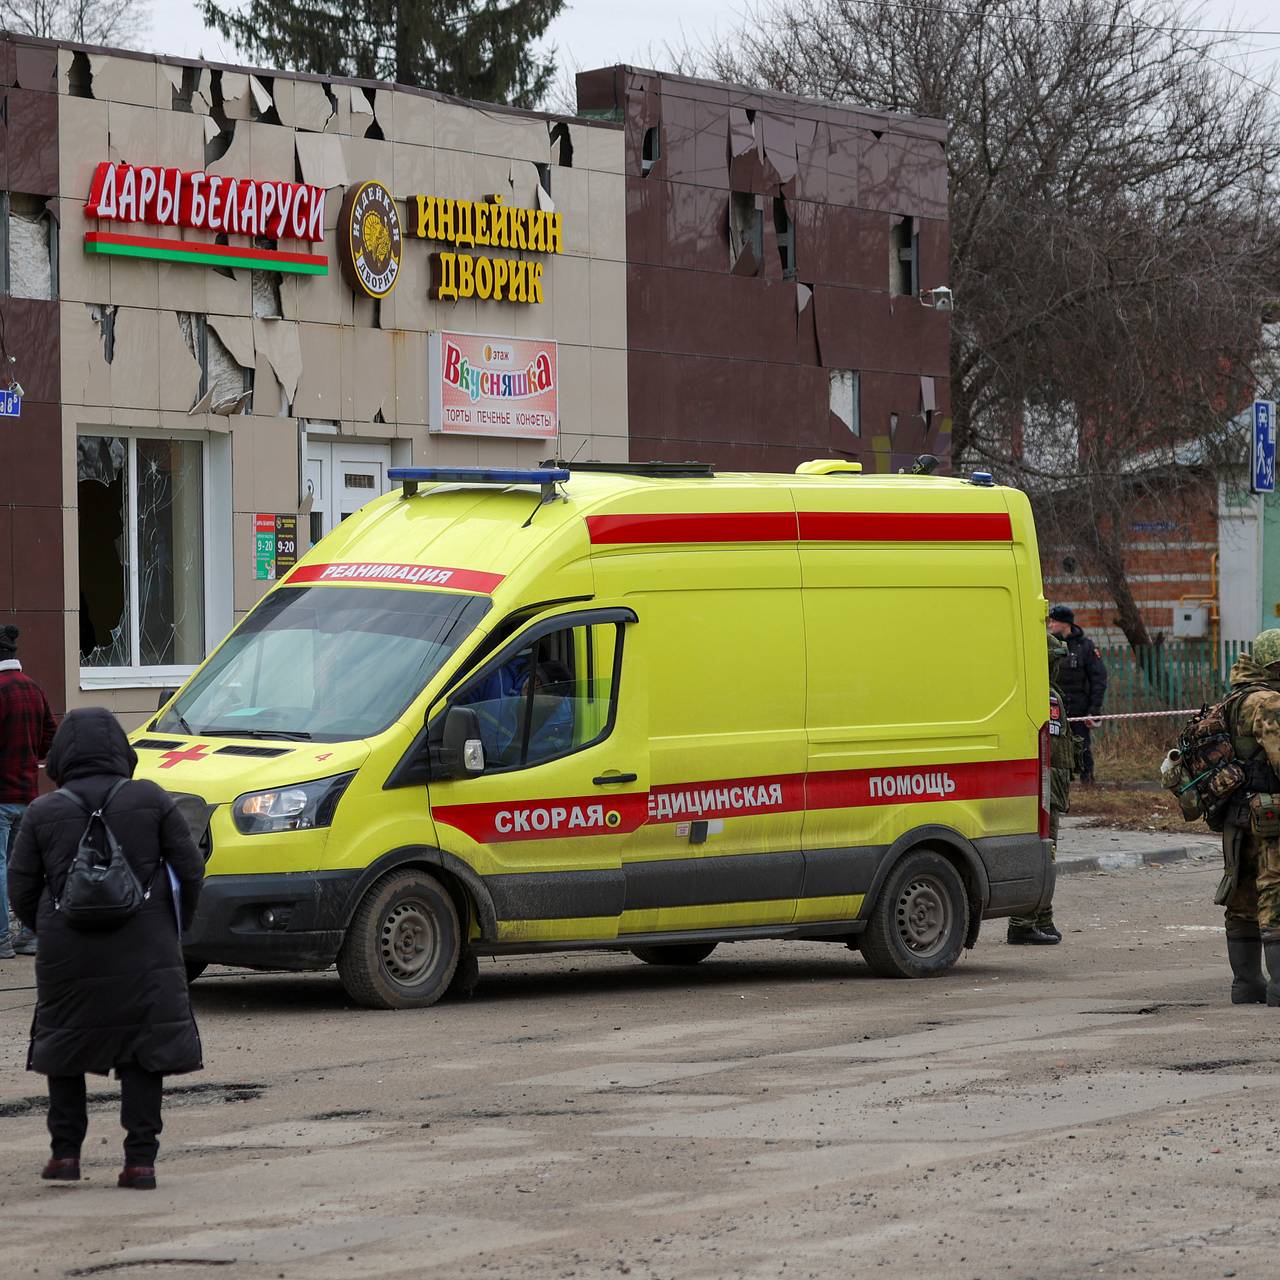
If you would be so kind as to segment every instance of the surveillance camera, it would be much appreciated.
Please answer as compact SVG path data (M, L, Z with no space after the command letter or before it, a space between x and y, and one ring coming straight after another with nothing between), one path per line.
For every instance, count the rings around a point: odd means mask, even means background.
M954 307L954 296L952 290L946 286L940 286L933 289L922 292L920 296L923 305L932 309L943 311L952 311Z
M25 397L25 392L19 381L13 380L8 389L20 399Z

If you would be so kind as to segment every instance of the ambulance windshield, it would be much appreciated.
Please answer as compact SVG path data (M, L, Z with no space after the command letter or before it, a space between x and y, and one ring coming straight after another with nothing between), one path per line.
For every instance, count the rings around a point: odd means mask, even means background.
M153 726L160 732L326 741L366 738L382 731L398 717L475 626L491 604L487 598L416 589L312 586L278 588L245 620Z

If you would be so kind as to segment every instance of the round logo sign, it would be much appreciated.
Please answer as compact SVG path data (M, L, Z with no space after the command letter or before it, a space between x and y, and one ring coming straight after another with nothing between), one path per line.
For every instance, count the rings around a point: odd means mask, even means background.
M370 298L382 298L389 294L397 282L402 258L402 233L400 217L395 202L386 187L375 181L367 181L348 190L340 211L339 227L340 257L343 273L354 290Z

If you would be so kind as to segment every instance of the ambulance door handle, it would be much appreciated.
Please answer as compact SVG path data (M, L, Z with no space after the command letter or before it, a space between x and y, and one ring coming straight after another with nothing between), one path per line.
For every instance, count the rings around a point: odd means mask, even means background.
M613 772L593 778L593 784L598 786L624 784L637 781L639 776L635 773L628 773Z

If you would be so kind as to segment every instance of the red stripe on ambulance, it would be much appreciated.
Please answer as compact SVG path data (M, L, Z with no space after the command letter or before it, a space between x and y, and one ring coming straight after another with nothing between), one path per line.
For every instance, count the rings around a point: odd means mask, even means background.
M875 807L884 805L1030 797L1038 795L1038 761L1026 760L825 772L683 784L612 796L605 800L598 796L435 807L434 817L483 843L599 835L627 835L642 826L810 810Z
M1012 520L1007 512L818 512L694 513L588 516L586 521L591 542L596 545L639 544L834 542L1012 542Z
M291 584L312 583L370 582L429 587L443 587L489 595L504 579L504 575L479 571L427 565L373 562L306 564L295 567L283 581Z

